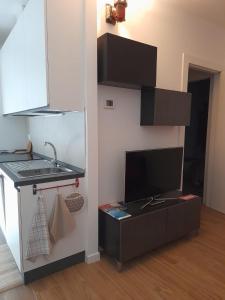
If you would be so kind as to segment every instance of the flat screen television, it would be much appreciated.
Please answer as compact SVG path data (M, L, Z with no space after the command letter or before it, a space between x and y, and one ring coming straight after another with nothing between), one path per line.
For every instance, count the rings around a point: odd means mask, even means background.
M146 199L146 200L157 195L161 195L168 192L180 189L183 155L183 150L182 146L177 148L155 149L151 150L135 151L126 152L125 182L125 202L131 202Z

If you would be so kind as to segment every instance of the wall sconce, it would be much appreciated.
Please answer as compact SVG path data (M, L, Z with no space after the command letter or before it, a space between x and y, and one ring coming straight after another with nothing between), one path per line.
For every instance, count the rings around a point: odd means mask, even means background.
M114 25L117 23L115 22L121 22L125 21L125 12L127 5L127 0L114 0L114 7L110 4L106 4L106 22L111 24Z

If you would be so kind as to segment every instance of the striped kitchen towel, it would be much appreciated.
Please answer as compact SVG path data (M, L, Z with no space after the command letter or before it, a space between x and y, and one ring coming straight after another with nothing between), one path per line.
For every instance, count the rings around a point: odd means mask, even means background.
M43 255L49 255L51 252L52 246L50 241L50 237L48 228L47 213L46 205L44 199L42 195L39 195L37 201L38 207L37 211L33 217L32 224L29 235L27 246L26 259L31 261L34 262L38 256Z

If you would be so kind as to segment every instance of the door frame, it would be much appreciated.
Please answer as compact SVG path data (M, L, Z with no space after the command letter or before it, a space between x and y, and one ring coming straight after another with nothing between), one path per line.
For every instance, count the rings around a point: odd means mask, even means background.
M219 105L218 98L220 74L225 69L225 65L210 61L203 60L202 58L197 57L184 53L182 55L181 85L180 90L187 93L188 87L188 77L189 69L192 68L202 71L206 71L211 74L210 83L209 109L208 114L207 137L206 146L206 152L205 167L204 180L203 203L208 206L210 206L211 198L212 180L211 182L209 174L213 174L215 150L216 123ZM180 127L179 130L178 144L181 146L184 146L185 138L185 127ZM182 185L183 183L183 177L182 179Z

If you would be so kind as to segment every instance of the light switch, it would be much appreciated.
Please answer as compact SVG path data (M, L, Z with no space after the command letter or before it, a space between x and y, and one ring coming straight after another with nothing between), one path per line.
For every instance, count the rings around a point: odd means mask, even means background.
M105 101L104 108L109 109L114 109L115 107L115 105L114 100L110 99L106 99Z

